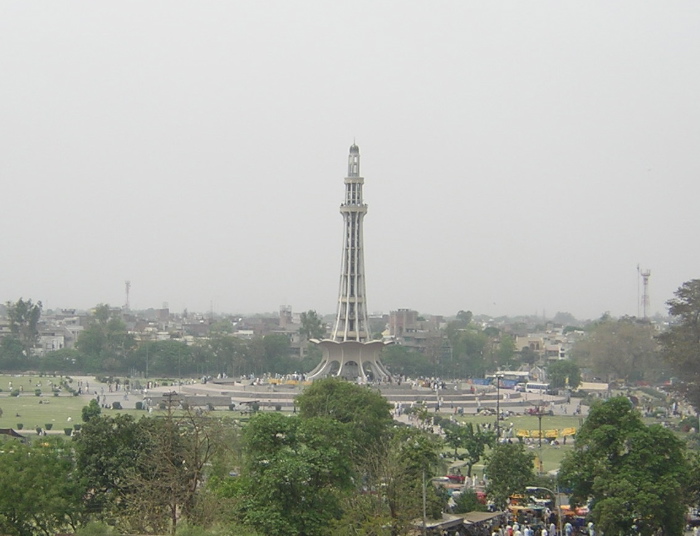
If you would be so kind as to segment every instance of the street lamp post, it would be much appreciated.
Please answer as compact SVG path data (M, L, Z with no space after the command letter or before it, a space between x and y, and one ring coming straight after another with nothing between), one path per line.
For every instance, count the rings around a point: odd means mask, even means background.
M555 492L547 488L540 486L527 486L525 490L532 492L532 491L541 490L545 491L551 494L554 500L557 510L558 532L558 536L562 536L562 516L560 500L559 494L560 495L559 491ZM557 485L557 490L559 489Z
M501 379L503 378L503 374L495 374L497 389L497 406L496 425L497 443L500 439L500 387Z

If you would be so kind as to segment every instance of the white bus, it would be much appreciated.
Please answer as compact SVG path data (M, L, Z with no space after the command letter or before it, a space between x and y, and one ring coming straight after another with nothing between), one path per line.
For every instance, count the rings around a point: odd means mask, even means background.
M525 385L525 392L529 393L544 394L549 394L550 385L548 383L528 382Z

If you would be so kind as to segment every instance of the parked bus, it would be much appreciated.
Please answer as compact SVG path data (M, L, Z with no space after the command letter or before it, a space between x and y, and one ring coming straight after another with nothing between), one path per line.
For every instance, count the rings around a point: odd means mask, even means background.
M549 394L550 385L547 383L529 382L525 384L525 392L529 393L544 394Z

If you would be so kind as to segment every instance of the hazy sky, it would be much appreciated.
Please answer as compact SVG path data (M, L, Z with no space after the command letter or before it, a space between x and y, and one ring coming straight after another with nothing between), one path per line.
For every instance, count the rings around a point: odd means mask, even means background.
M490 315L569 312L580 318L638 313L638 264L650 271L651 312L665 311L664 303L683 282L700 276L700 2L693 1L486 1L163 1L4 1L0 2L0 163L2 251L0 258L0 301L33 298L52 308L125 303L124 280L131 280L131 308L170 306L172 311L263 312L288 303L297 311L335 312L342 240L341 204L348 149L354 138L360 147L368 213L364 226L369 311L387 311L405 306L426 313L451 315L462 309Z

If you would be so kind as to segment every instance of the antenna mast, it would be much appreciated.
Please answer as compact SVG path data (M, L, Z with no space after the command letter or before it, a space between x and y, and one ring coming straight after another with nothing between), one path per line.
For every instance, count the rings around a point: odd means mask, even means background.
M642 278L642 285L643 289L642 298L642 304L643 318L646 320L648 317L648 311L650 303L649 296L649 279L651 275L651 271L647 269L648 270L641 270L640 275Z
M125 282L125 290L126 298L124 310L128 312L130 309L130 291L131 283L128 279Z

